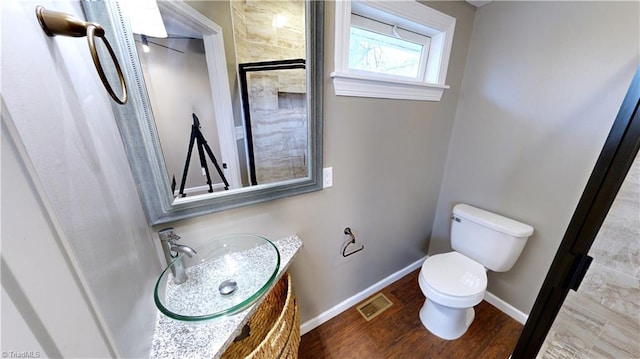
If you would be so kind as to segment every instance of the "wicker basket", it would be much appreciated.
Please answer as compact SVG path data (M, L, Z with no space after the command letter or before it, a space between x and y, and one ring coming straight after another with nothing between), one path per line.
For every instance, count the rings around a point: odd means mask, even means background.
M293 359L298 357L298 351L300 340L299 312L296 298L293 292L290 275L286 273L277 283L249 320L250 333L248 337L233 343L223 354L221 358L228 359L248 358L253 359Z

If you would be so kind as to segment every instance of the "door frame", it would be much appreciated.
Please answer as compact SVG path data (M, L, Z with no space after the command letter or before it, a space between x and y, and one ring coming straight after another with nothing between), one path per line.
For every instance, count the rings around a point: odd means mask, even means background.
M589 179L539 293L511 357L513 359L535 358L541 347L570 289L577 290L592 259L587 255L614 200L640 148L640 65L636 72Z

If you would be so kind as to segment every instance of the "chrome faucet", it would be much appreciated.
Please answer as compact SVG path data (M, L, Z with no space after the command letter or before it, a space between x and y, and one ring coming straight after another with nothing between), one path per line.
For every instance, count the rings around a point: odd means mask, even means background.
M195 250L188 246L182 245L176 243L181 237L176 234L173 228L165 228L158 232L164 254L168 266L177 258L181 252L190 257L190 258L197 254ZM174 277L174 283L179 284L184 283L188 278L181 258L171 265L171 270Z

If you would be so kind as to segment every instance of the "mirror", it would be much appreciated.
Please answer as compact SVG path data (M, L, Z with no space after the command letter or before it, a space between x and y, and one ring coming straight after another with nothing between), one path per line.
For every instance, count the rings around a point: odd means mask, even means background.
M83 1L88 20L102 24L121 62L130 91L130 100L125 106L113 106L133 173L150 223L153 225L322 189L322 2L298 0L278 1L232 1L158 1L158 7L168 36L163 38L132 31L125 2Z

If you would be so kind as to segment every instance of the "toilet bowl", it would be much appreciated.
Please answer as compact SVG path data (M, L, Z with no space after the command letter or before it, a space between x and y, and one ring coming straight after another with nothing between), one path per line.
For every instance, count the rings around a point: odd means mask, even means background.
M510 270L521 253L528 238L533 232L533 227L517 221L477 208L464 204L454 206L451 224L451 243L454 251L428 257L423 264L418 279L419 285L426 298L420 313L421 322L432 333L444 339L451 340L459 338L467 331L475 316L473 307L482 301L487 287L487 270L502 272Z
M431 256L424 262L418 278L420 288L427 298L420 312L421 321L430 332L444 339L450 340L457 339L465 333L473 320L474 316L473 307L482 301L487 285L487 278L485 268L478 263L456 252L447 253Z

